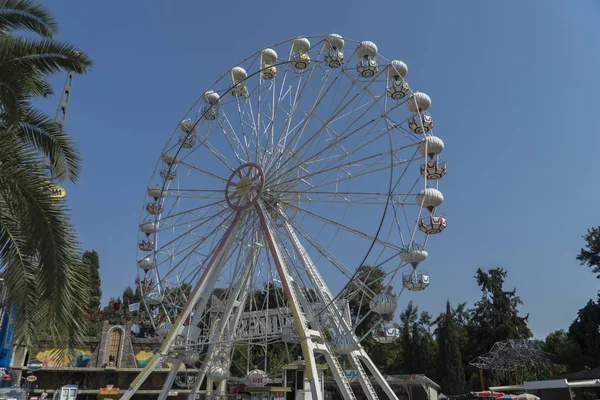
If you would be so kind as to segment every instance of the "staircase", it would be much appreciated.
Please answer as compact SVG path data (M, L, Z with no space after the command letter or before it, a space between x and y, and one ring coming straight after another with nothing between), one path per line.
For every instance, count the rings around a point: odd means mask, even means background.
M357 351L352 351L349 355L350 360L352 365L358 371L359 375L359 380L363 389L370 399L374 400L378 400L378 397L374 387L373 386L370 379L362 365L362 364L357 354Z

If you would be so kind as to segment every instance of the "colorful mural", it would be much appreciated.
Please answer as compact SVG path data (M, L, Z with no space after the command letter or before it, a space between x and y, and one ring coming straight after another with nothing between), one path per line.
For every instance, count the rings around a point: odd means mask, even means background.
M154 352L142 350L135 354L136 364L138 368L145 368L152 358L159 350L152 351ZM171 368L172 363L163 363L156 366L156 368ZM186 364L182 363L180 369L181 370L185 370L185 365Z
M44 368L73 367L87 367L87 365L92 356L91 351L76 349L69 351L70 350L59 351L56 349L50 349L37 353L35 358L41 361Z
M13 336L13 326L12 322L14 317L14 313L11 314L10 312L0 309L1 326L0 333L0 367L8 368L10 364L11 354L12 354Z
M155 353L151 352L142 350L135 354L136 364L138 368L144 368L151 360Z

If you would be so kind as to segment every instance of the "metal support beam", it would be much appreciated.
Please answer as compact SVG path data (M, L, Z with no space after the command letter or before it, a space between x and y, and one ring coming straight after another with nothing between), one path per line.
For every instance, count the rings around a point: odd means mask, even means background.
M167 356L171 346L187 318L189 317L194 306L203 293L206 286L206 281L212 270L216 264L221 258L224 252L228 250L239 228L241 215L237 212L232 222L214 251L211 259L205 268L203 273L191 293L186 304L180 313L169 333L165 339L159 351L133 381L128 389L121 398L121 400L129 400L141 386L154 370L161 360Z

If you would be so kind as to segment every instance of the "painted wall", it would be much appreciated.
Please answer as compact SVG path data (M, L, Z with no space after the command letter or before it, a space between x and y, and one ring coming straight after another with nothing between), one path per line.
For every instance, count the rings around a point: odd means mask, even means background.
M1 310L0 313L1 317L0 340L0 368L7 368L10 366L10 362L12 353L13 337L13 320L14 314Z

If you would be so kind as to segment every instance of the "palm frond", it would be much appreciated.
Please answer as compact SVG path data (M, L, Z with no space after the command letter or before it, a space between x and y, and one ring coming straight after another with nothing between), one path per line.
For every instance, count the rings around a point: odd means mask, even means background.
M10 36L0 36L0 60L6 60L2 62L3 68L25 68L34 70L42 74L53 74L66 71L73 71L81 74L86 72L90 68L92 63L90 58L76 47L68 43L45 38L26 38Z
M77 182L81 169L81 158L74 141L69 135L62 131L62 127L51 118L44 113L38 110L33 108L27 103L23 103L22 117L19 123L4 127L2 115L0 113L0 131L7 133L13 134L24 143L39 151L49 162L52 167L55 178L61 181Z
M0 184L0 267L10 292L12 302L16 305L15 338L22 343L30 342L43 328L53 337L57 345L65 346L74 339L83 337L85 330L81 305L87 303L89 292L86 267L81 261L81 250L77 244L64 202L50 198L50 186L46 179L43 169L37 161L34 151L18 141L10 140L10 135L0 135Z
M3 120L7 124L12 124L16 123L20 120L23 107L23 103L34 97L45 97L53 94L53 90L46 76L35 71L25 69L7 68L0 61L0 108Z
M41 36L50 38L58 31L58 25L49 10L45 7L32 0L0 0L0 32L8 33L15 30L22 29L28 30Z

